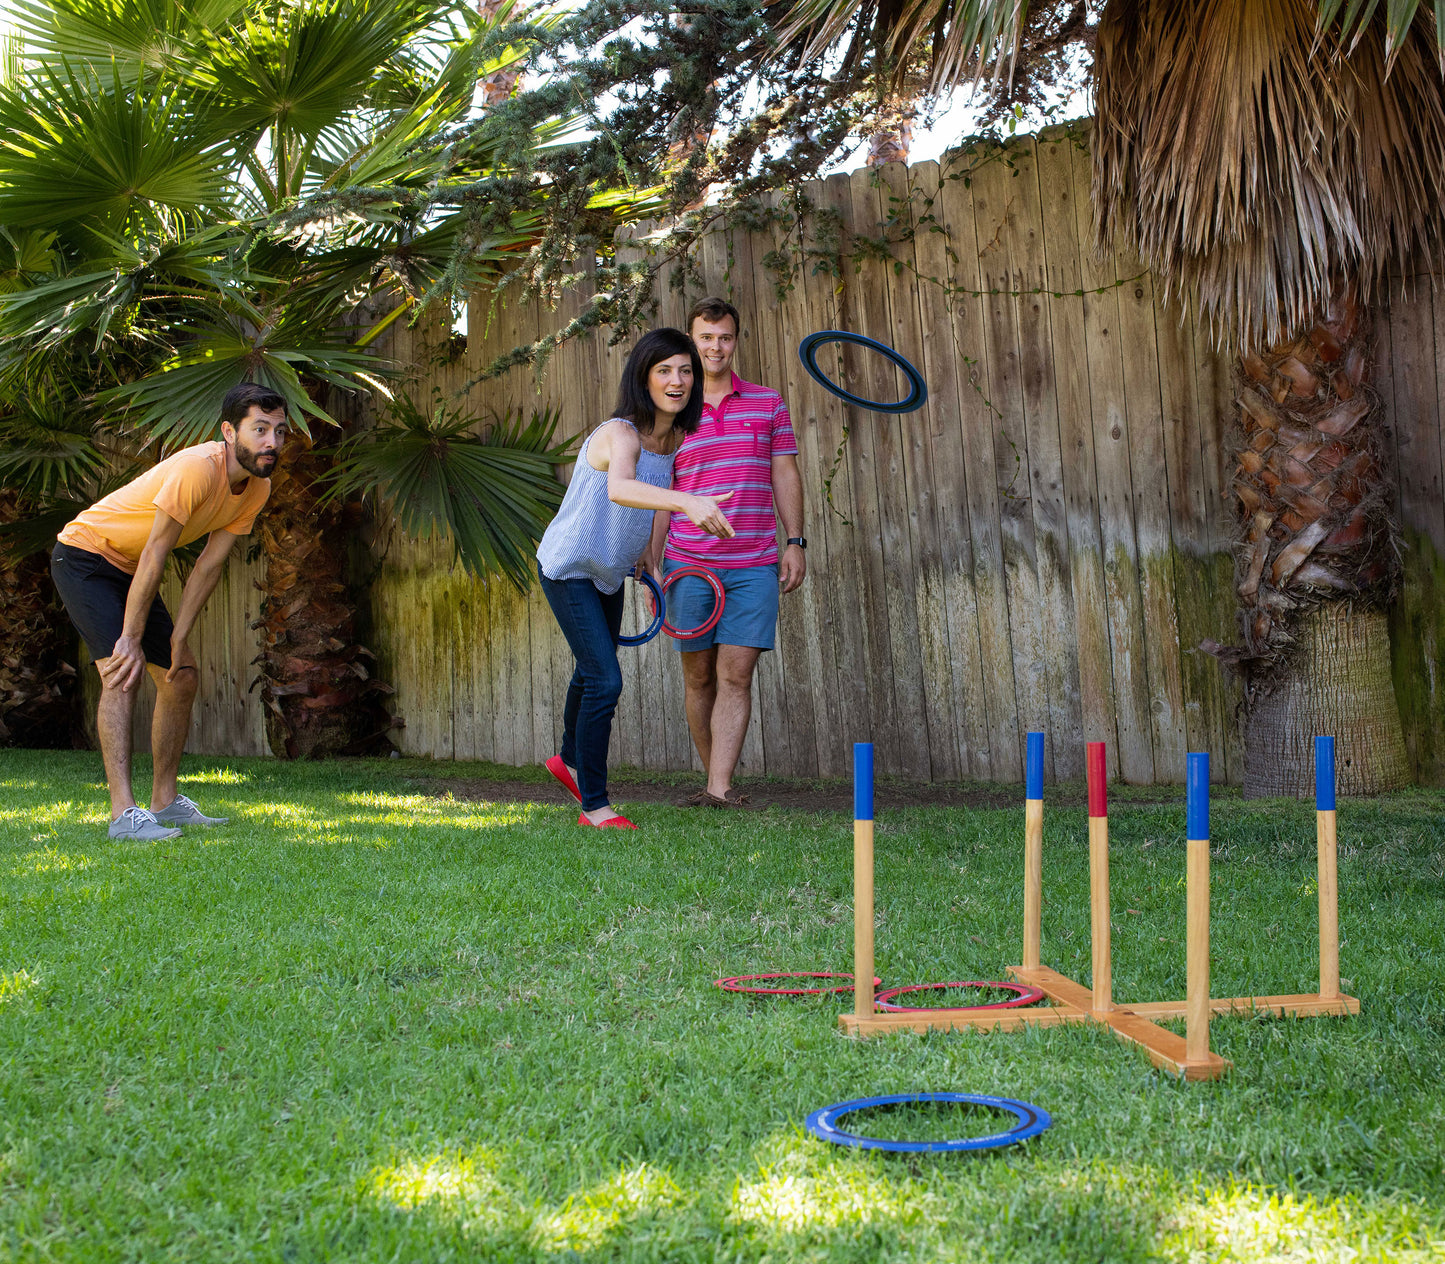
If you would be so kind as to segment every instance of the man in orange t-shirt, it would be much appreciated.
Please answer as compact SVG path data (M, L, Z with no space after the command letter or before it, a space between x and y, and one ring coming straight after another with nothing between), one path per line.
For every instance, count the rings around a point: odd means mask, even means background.
M229 390L220 410L222 439L181 450L81 513L60 532L52 556L52 575L69 615L89 647L103 683L97 725L111 799L110 837L149 841L177 836L180 826L225 824L227 819L207 817L177 789L177 776L198 684L197 662L187 640L196 618L214 589L237 536L247 535L270 492L270 476L289 432L283 396L248 381ZM131 787L131 731L137 684L144 669L157 685L152 729L153 785L149 812L136 804ZM208 540L184 587L175 623L157 593L170 551L205 535Z

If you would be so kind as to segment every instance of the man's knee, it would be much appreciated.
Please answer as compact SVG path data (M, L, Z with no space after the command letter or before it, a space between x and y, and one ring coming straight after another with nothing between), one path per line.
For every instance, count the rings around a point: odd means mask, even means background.
M197 668L187 666L180 668L170 680L166 681L165 672L159 670L154 674L158 691L176 702L188 704L194 701L198 691L199 681Z
M690 690L704 690L714 687L717 682L717 652L714 647L706 650L690 651L682 651L681 656L685 687Z
M746 692L750 690L757 656L720 656L717 665L717 679L719 687Z

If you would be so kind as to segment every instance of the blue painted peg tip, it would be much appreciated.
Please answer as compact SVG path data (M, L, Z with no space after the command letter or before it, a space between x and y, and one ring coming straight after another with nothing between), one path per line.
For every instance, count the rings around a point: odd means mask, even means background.
M1322 735L1315 738L1315 774L1317 811L1334 811L1336 807L1335 737Z
M1040 732L1029 732L1027 736L1026 753L1026 797L1031 800L1041 800L1043 796L1044 734Z
M872 743L854 743L854 754L855 820L870 821L874 819L874 770L873 747Z
M1209 753L1188 753L1186 764L1187 820L1186 837L1191 840L1206 840L1210 838L1209 807Z

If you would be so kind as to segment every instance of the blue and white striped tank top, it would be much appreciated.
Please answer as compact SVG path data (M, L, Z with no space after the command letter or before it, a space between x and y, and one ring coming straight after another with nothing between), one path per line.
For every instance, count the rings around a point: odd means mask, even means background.
M595 469L585 457L593 435L589 435L579 452L574 471L559 510L542 537L537 554L542 573L551 580L590 579L602 593L615 593L648 544L655 511L616 505L607 498L608 473ZM674 457L649 452L644 446L639 454L636 479L659 488L671 488Z

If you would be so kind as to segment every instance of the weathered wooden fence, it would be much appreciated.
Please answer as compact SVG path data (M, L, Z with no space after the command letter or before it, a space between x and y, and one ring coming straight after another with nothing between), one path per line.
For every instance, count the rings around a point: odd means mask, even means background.
M1081 776L1084 741L1107 740L1114 774L1136 783L1179 781L1186 750L1210 750L1216 778L1238 780L1237 691L1195 646L1205 637L1234 640L1227 457L1231 369L1190 317L1162 304L1150 276L1130 257L1098 261L1091 252L1090 159L1079 138L1053 132L987 154L828 178L777 204L752 227L707 237L676 287L660 287L658 323L677 324L700 293L726 294L744 313L738 372L782 389L795 421L806 493L809 579L783 602L778 651L761 661L742 770L796 776L844 774L853 740L874 740L881 769L910 777L1021 779L1023 733L1044 729L1052 776ZM523 599L503 583L481 584L450 568L450 550L389 535L372 591L376 647L406 726L399 739L405 753L523 765L556 752L570 657L539 591ZM1393 296L1381 326L1380 383L1398 435L1401 506L1407 532L1407 588L1396 622L1397 685L1420 776L1438 780L1445 760L1441 391L1445 381L1445 303L1425 285ZM795 350L803 335L826 327L853 330L891 343L923 371L931 393L925 409L900 417L847 408L805 376ZM603 334L563 345L539 375L523 367L464 393L476 410L559 406L567 433L582 433L607 418L627 346L607 348ZM614 760L657 770L696 766L683 716L681 676L674 644L662 639L622 654L626 686L614 736ZM419 367L412 391L455 393L498 355L555 327L583 307L585 282L552 310L529 304L472 311L465 350L434 328L399 332L392 353ZM879 399L902 389L878 357L845 351L836 370L855 389Z

